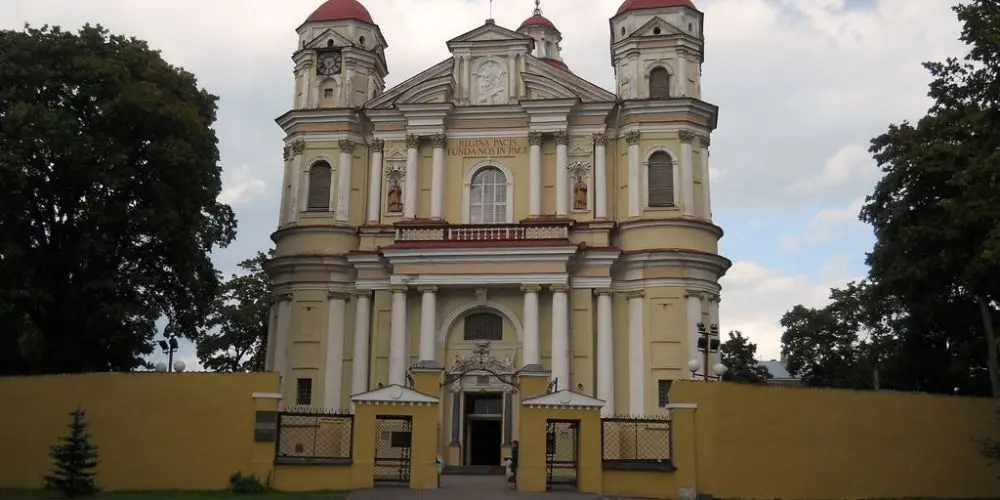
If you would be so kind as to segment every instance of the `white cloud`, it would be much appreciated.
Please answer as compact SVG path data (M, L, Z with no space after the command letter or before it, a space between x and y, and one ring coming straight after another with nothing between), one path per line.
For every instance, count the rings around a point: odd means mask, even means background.
M226 204L233 205L246 204L265 194L267 189L267 184L262 180L251 177L251 169L246 165L242 165L234 170L226 170L224 174L224 183L223 188L218 197L218 201Z
M844 187L848 182L857 183L864 180L870 181L879 177L879 171L875 168L873 160L866 147L859 145L851 145L842 148L826 161L821 169L813 175L799 180L790 185L788 189L792 193L804 196L810 196L819 193L827 193L834 189Z
M782 236L779 240L778 244L781 249L788 251L795 251L807 246L814 246L833 241L855 231L867 230L868 226L861 222L858 218L859 213L864 203L864 198L858 198L844 207L823 209L816 213L806 224L799 234Z

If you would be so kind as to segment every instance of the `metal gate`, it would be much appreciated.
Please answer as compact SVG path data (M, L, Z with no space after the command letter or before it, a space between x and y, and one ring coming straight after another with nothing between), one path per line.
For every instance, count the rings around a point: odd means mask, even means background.
M375 421L375 426L374 483L403 483L407 486L410 480L411 464L412 416L388 416L378 415Z
M579 429L579 420L556 420L548 419L547 423L546 442L546 492L555 489L565 489L574 490L578 489Z

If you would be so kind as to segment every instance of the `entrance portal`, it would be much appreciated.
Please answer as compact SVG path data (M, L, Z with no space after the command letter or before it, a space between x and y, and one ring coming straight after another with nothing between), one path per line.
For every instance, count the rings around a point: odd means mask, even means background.
M464 459L464 465L493 466L499 466L501 462L501 449L503 438L502 424L503 400L501 395L490 393L466 394L466 424L465 435L466 451Z

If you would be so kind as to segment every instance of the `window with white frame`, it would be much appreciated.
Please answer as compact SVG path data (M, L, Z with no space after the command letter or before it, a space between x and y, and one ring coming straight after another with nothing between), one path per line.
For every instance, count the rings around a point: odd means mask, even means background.
M507 215L507 178L499 168L488 166L478 170L474 175L470 183L469 210L469 218L471 224L482 224L505 223Z
M675 205L674 192L674 180L673 163L669 154L663 151L656 151L649 157L647 175L647 205L650 207L671 207Z
M333 170L329 163L323 161L319 161L311 166L308 173L308 187L306 211L330 211L331 207L330 194L331 196Z

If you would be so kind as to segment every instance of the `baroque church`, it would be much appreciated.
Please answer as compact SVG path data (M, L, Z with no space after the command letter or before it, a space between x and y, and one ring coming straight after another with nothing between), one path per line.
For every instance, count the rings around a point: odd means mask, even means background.
M718 107L701 100L701 67L704 55L703 15L690 0L626 0L609 19L609 47L616 85L614 93L577 76L561 57L561 33L538 5L515 31L490 20L447 41L451 56L386 89L388 41L367 9L356 0L327 0L297 28L292 109L276 120L285 133L283 185L274 259L265 266L274 284L267 348L267 368L280 374L284 405L350 410L353 396L384 388L409 387L413 369L442 370L441 393L428 395L441 402L440 447L449 464L497 465L516 433L518 412L511 395L514 377L544 376L554 391L569 390L573 399L601 405L605 415L661 413L672 380L720 374L718 353L698 349L705 330L718 331L719 281L732 263L717 253L723 230L712 222L709 170L710 135L716 126Z

